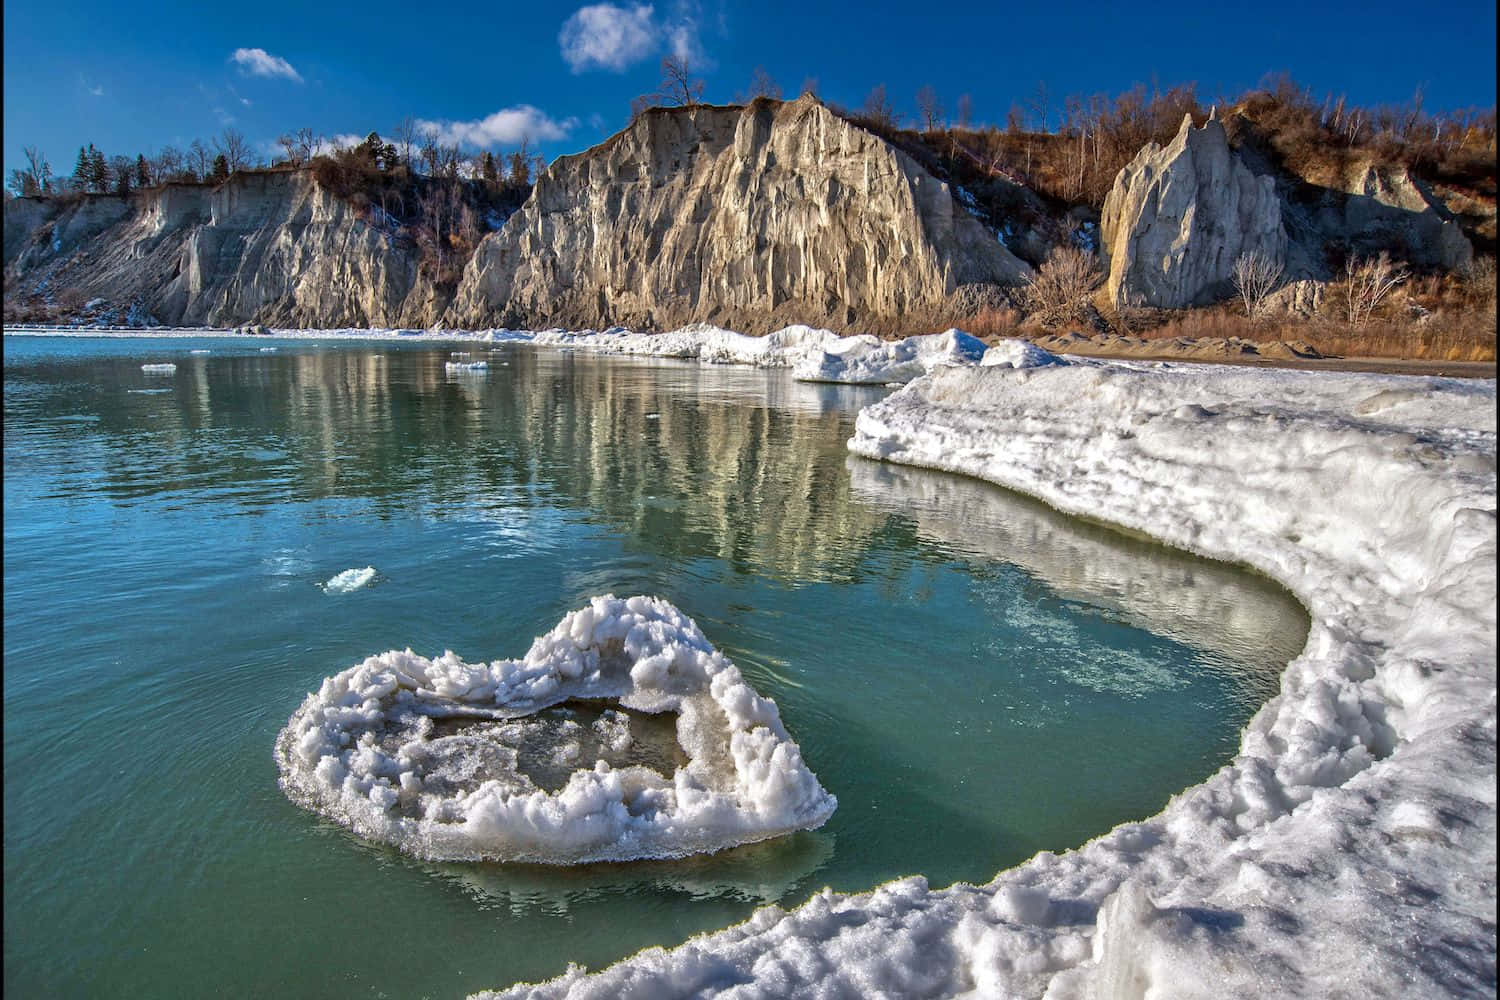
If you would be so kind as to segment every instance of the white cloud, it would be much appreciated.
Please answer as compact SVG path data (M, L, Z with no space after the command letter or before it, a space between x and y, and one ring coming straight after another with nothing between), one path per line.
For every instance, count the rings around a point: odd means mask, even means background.
M105 92L101 84L100 86L89 87L88 92L94 96L103 96Z
M416 124L419 130L443 143L482 148L500 145L517 145L524 136L534 142L564 139L577 124L577 119L570 117L559 121L551 118L539 109L529 105L518 105L497 111L482 119L470 121L446 121L418 120Z
M659 46L658 27L654 19L654 8L650 5L638 4L628 9L606 3L580 8L564 22L558 38L562 56L575 74L591 69L605 69L619 72L653 54Z
M235 50L231 59L250 75L285 78L299 83L303 82L303 78L287 60L271 54L260 48L240 48Z
M328 137L320 137L317 145L314 150L314 155L325 155L340 149L351 148L362 144L368 136L344 133Z

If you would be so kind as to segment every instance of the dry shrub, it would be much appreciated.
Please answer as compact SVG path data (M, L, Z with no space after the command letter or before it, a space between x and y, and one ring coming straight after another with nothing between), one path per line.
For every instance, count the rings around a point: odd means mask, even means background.
M1245 307L1246 313L1253 321L1263 319L1267 311L1269 295L1276 289L1283 271L1282 265L1264 252L1258 250L1240 256L1235 262L1232 273L1233 283Z
M1053 249L1022 292L1022 299L1029 319L1046 327L1087 321L1091 294L1102 278L1097 259L1093 254L1071 246L1060 246Z
M981 339L1000 339L1017 337L1021 319L1020 314L1013 309L1002 307L984 307L971 314L956 321L953 325Z
M1361 259L1352 255L1347 259L1345 271L1344 294L1347 321L1352 327L1366 326L1377 308L1396 287L1406 281L1411 274L1405 265L1393 262L1388 254L1383 251L1375 258Z

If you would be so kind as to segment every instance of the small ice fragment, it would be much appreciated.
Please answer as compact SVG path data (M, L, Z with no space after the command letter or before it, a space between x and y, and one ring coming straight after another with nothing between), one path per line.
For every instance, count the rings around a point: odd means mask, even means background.
M340 594L352 592L368 585L372 582L377 574L377 570L372 565L362 568L353 568L342 571L327 581L323 586L325 593L334 594Z
M445 370L451 373L456 372L484 372L488 370L488 364L486 361L470 362L450 362L445 362Z
M151 374L173 374L176 370L176 365L171 363L149 363L140 365L142 373Z
M645 415L644 419L651 420L655 420L660 419L660 414L653 412Z
M192 349L189 354L200 355L206 355L212 352L208 349Z

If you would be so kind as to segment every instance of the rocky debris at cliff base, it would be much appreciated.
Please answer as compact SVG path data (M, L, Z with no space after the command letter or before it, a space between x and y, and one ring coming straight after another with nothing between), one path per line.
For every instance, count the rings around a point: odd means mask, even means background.
M1204 338L1182 337L1151 339L1112 334L1087 335L1075 332L1034 337L1035 345L1052 353L1148 359L1167 358L1207 361L1234 360L1312 360L1326 357L1311 345L1301 341L1254 342L1237 337L1221 338Z

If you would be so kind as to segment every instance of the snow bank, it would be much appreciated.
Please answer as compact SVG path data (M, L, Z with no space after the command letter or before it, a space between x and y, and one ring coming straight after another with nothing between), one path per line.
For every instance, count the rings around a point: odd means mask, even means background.
M1043 853L980 888L961 884L935 892L918 876L859 895L820 894L794 911L765 907L745 923L668 950L650 949L590 977L577 967L546 985L515 988L502 996L971 996L975 997L1392 996L1490 995L1495 984L1496 834L1496 485L1495 382L1073 361L1065 365L942 369L862 411L850 449L858 454L974 475L1039 497L1063 511L1109 521L1208 556L1244 562L1288 586L1309 609L1312 625L1306 646L1283 674L1281 690L1248 724L1236 759L1206 782L1180 793L1155 817L1122 826L1063 856Z
M372 583L377 575L376 567L368 566L363 568L351 568L340 572L323 584L324 593L335 594L349 593L362 588Z
M983 343L957 328L938 334L912 336L899 341L884 341L870 334L840 336L830 331L801 325L790 326L762 337L753 337L701 323L667 333L640 333L618 328L600 332L541 331L533 336L537 345L587 349L606 353L692 359L717 363L743 364L774 368L791 368L798 380L858 384L904 383L938 367L978 364L986 352Z
M328 816L363 835L427 859L506 860L559 863L677 857L718 850L824 824L836 807L782 726L774 703L758 695L688 617L659 598L604 596L565 618L521 659L469 664L451 652L432 660L409 651L384 653L329 678L294 714L275 744L282 788L295 802ZM545 764L574 767L556 790L543 789L521 766L529 731L519 720L573 699L611 699L629 710L676 713L676 739L688 761L668 776L644 765L614 767L583 752L582 726L552 720ZM591 746L620 752L631 740L617 719L600 719Z

